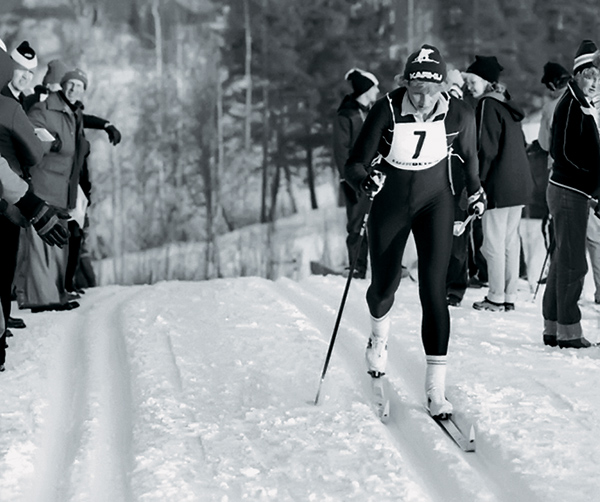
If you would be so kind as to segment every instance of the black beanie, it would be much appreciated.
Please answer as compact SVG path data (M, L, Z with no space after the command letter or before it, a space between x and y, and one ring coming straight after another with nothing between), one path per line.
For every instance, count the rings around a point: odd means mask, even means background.
M574 60L573 73L575 74L589 67L596 66L594 63L594 58L598 51L596 44L590 40L583 40L580 45L578 49Z
M371 87L380 85L377 79L373 74L362 70L354 68L346 73L345 78L347 80L351 83L353 90L353 96L358 97L368 91Z
M405 66L404 77L406 81L415 80L425 81L442 83L446 77L446 64L438 49L432 45L424 44L419 50L411 54L408 58Z
M500 64L495 56L483 56L475 55L475 61L467 68L466 73L471 73L476 75L491 83L495 83L499 81L500 72L504 69Z
M571 76L569 72L561 65L557 63L548 61L544 66L544 72L541 81L541 83L545 84L548 89L552 90L561 89L566 85Z

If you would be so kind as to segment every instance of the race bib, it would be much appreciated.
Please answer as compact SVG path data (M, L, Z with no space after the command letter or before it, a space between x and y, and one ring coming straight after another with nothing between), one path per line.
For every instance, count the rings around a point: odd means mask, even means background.
M444 121L437 121L433 122L423 122L395 123L390 151L385 159L389 164L399 169L414 170L422 170L427 169L437 164L448 155L445 125Z

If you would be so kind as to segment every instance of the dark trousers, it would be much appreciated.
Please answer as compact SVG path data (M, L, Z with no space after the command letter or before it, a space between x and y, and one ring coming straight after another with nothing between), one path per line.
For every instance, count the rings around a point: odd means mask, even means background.
M453 196L448 184L446 166L442 164L424 171L411 172L395 169L388 169L386 183L382 190L374 199L368 226L372 277L367 293L367 302L371 316L381 319L391 308L402 277L402 258L409 235L412 230L417 248L419 293L422 309L421 336L426 355L443 355L447 353L450 329L450 322L446 296L446 279L453 237L454 205Z
M476 218L472 221L471 228L471 235L472 239L469 248L469 273L471 277L476 277L483 282L488 282L487 262L481 251L481 248L483 244L483 237L482 218Z
M462 235L453 237L451 254L446 279L446 283L447 293L454 295L461 301L469 284L469 272L468 268L469 262L469 249L470 233L471 223L469 227L464 231ZM455 207L455 217L456 221L464 221L468 215L467 211L461 210Z
M563 331L580 330L574 326L579 324L581 319L581 312L578 306L578 302L582 292L585 276L588 270L586 256L586 241L588 210L588 198L574 191L549 184L547 191L547 199L552 219L555 246L552 252L549 273L543 299L543 316L545 320L557 322L560 336L562 325Z
M68 244L69 250L65 278L65 290L71 292L75 290L75 274L79 265L82 240L83 234L78 224L71 219L68 223L68 229L70 233Z
M349 265L351 265L356 257L356 265L355 269L357 273L362 274L366 272L368 260L368 240L366 234L360 243L360 232L365 213L369 204L369 198L363 195L357 195L353 188L343 181L341 187L343 192L345 203L347 219L347 233L346 244L347 248Z
M20 232L21 228L7 219L4 215L0 215L0 238L1 242L0 249L0 300L5 321L7 320L11 313L12 287L16 269L19 240Z

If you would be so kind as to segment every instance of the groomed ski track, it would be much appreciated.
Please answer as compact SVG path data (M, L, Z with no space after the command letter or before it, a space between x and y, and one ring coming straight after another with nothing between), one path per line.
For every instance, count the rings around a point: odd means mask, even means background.
M318 407L313 404L345 281L342 277L312 277L300 282L284 279L273 282L258 278L226 279L200 283L167 281L153 286L105 287L89 290L78 309L71 312L23 314L29 327L11 338L7 370L1 377L5 392L0 398L0 502L21 502L274 501L531 502L563 499L560 492L553 498L524 473L517 442L503 443L493 431L477 428L477 453L463 453L425 412L423 385L425 362L420 340L420 315L403 316L401 308L418 309L418 298L394 312L387 379L391 410L387 424L380 423L371 406L371 383L363 360L369 325L365 296L368 281L353 281ZM456 422L466 434L476 411L467 407L466 391L450 379L448 396L454 404ZM577 406L563 393L554 393L541 374L530 383L548 395L548 405L569 417ZM572 427L595 430L594 416L576 412ZM584 500L594 487L588 482L579 500ZM406 285L416 296L417 285ZM576 362L578 352L566 360ZM458 322L455 330L467 329Z
M390 418L385 426L400 456L407 458L408 462L422 482L422 486L430 488L428 495L435 501L535 501L536 497L518 475L512 475L510 462L504 464L501 459L501 452L494 451L486 442L484 437L477 437L477 453L463 453L429 416L425 410L424 387L424 357L415 357L414 353L405 353L392 336L390 340L387 376L390 405ZM348 299L336 341L334 352L339 358L330 364L343 364L346 371L352 374L368 401L370 394L370 378L366 372L364 360L364 349L370 328L366 307L360 308L360 302L364 302L367 282L354 280L352 295ZM280 284L283 293L326 333L332 334L334 318L339 308L340 297L336 298L336 291L324 286L322 281L315 281L313 290L309 290L293 281L281 280ZM461 413L460 402L454 399L456 423L467 436L471 422ZM335 376L330 376L329 384L324 384L324 393L335 384ZM409 327L415 337L420 341L420 331L414 327ZM402 329L396 325L394 331ZM322 315L317 314L320 308Z

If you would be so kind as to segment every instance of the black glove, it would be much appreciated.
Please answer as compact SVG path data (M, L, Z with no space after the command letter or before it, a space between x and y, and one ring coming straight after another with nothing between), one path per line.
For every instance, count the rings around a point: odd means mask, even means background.
M370 198L372 198L380 192L384 185L385 181L385 174L377 170L373 170L361 183L360 187L362 192Z
M50 149L51 152L57 153L61 151L62 147L62 141L58 133L55 133L55 139L52 143Z
M109 138L109 142L115 146L120 143L121 139L121 134L119 130L114 126L110 124L107 124L104 129L107 133Z
M469 215L471 214L475 214L480 217L481 217L487 208L487 197L482 187L480 187L476 192L468 197L468 205L467 210Z
M49 205L29 190L15 205L21 212L31 223L38 234L48 245L56 245L61 248L68 242L69 232L66 226L66 220L70 219L67 211Z

